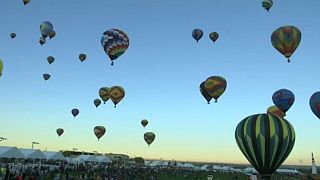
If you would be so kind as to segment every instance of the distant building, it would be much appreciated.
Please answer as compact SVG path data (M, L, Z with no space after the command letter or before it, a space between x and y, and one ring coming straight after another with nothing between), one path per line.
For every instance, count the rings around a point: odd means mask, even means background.
M314 158L313 153L312 152L312 175L317 175L318 173L317 174L317 169Z
M128 163L129 161L129 157L128 155L120 154L106 153L105 156L107 156L111 158L112 162L121 163Z

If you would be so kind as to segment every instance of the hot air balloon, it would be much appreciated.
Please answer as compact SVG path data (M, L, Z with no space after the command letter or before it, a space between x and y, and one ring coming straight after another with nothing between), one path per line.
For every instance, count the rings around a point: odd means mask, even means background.
M49 34L52 30L53 32L53 27L52 23L48 21L44 21L40 26L40 32L41 30L42 37L46 38Z
M215 43L215 41L219 38L219 34L216 32L212 32L209 34L209 38Z
M279 116L283 118L285 115L285 113L280 109L276 106L270 106L267 110L267 114L271 114Z
M114 63L113 61L120 57L121 55L125 53L129 46L129 39L126 33L118 29L111 29L109 30L104 32L102 37L101 38L101 45L103 46L104 50L112 61L111 65L115 64Z
M146 132L144 135L144 139L148 145L149 146L155 139L155 134L152 132Z
M227 82L223 77L219 76L210 76L205 82L205 88L207 92L211 97L215 99L215 102L217 102L217 100L224 92L226 90Z
M56 131L56 133L57 133L59 137L64 133L64 130L62 128L58 128Z
M43 74L44 81L45 80L49 80L51 76L50 74Z
M3 67L3 63L1 59L0 60L0 78L2 75Z
M51 64L55 61L55 58L52 56L48 56L47 59L48 63Z
M32 0L23 0L24 5L26 5Z
M301 33L299 29L297 27L287 25L289 26L283 26L277 29L272 33L271 37L271 41L274 48L276 49L288 59L288 62L290 62L290 59L289 59L291 56L295 51L299 45L301 40Z
M41 37L39 41L39 42L41 46L46 43L46 39L43 37Z
M80 111L78 109L74 108L74 110L73 108L71 112L74 117L74 118L78 115Z
M86 54L79 54L79 59L81 62L85 61L87 57Z
M144 119L141 121L142 126L145 127L147 126L148 122L148 120Z
M104 102L105 105L105 102L109 100L110 98L109 93L109 89L111 88L106 87L102 87L101 89L100 87L99 94L100 97Z
M284 89L280 89L273 94L272 99L274 103L282 112L286 114L286 113L290 108L293 104L295 100L295 98L294 94L290 90Z
M197 42L201 39L203 35L203 31L200 29L194 29L192 32L192 36Z
M16 33L11 33L10 35L13 40L16 36Z
M259 173L263 179L269 180L271 176L282 163L283 163L290 153L294 145L295 141L295 133L294 129L290 123L285 119L275 115L269 114L256 114L243 119L237 126L235 132L235 138L238 146L241 151L246 158L251 164Z
M109 93L108 93L110 97L110 98L113 102L114 104L115 109L116 107L116 105L123 99L125 95L125 91L122 87L118 86L114 86L109 89Z
M101 104L101 100L99 99L95 99L94 102L94 106L95 104L96 108Z
M96 126L94 129L94 133L98 139L98 140L104 135L106 131L105 127L101 126Z
M51 39L55 37L56 36L56 32L53 30L54 31L50 31L48 34L49 38Z
M271 0L263 0L262 5L262 7L268 11L268 13L271 8L273 4L273 1Z
M206 100L209 105L212 98L208 93L205 87L205 81L201 83L199 88L202 95Z
M309 101L310 107L313 113L320 119L320 92L315 92L311 97Z

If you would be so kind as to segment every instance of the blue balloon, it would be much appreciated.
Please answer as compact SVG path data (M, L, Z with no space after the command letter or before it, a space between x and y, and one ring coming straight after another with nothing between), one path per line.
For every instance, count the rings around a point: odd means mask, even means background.
M293 105L295 98L294 94L290 90L284 89L280 89L273 94L272 99L275 105L285 113L289 110L292 105Z
M192 32L192 36L197 42L201 39L203 35L203 31L200 29L194 29Z
M320 119L320 92L315 92L311 97L309 102L310 106L311 109L314 114Z

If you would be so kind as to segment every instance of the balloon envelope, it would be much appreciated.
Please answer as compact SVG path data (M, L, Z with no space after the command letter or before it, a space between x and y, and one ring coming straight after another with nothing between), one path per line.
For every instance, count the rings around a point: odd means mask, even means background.
M311 109L314 114L320 119L320 92L316 92L310 97L309 104Z
M99 99L95 99L94 102L95 106L97 107L101 104L101 100Z
M270 114L256 114L243 119L237 126L235 132L235 138L238 146L241 151L246 158L257 171L263 176L267 177L271 176L282 163L283 163L290 153L294 145L295 141L295 132L293 127L288 121L281 117Z
M3 63L1 59L0 60L0 77L1 77L3 69Z
M145 127L147 126L148 122L148 120L144 119L141 121L142 126Z
M52 56L48 56L47 59L48 63L51 64L55 61L55 58Z
M74 117L76 117L79 113L80 111L78 109L74 108L74 110L73 108L71 112Z
M209 105L212 98L208 93L205 87L205 81L201 83L199 88L202 95L206 100Z
M147 144L150 145L155 139L155 134L152 132L146 132L144 135L144 139Z
M80 55L79 53L79 59L81 62L85 61L87 57L86 54L81 53Z
M56 133L57 133L59 137L64 133L64 130L62 128L58 128L56 131Z
M262 7L268 11L270 10L273 4L273 1L271 0L263 0L262 5Z
M287 58L289 63L290 61L289 59L291 56L295 51L299 45L301 40L301 33L299 29L297 27L293 26L283 26L281 27L280 27L273 32L271 36L271 41L274 48L276 49Z
M105 127L101 126L96 126L94 129L94 133L98 139L98 140L104 135L106 131Z
M102 87L101 89L100 87L99 94L100 98L104 101L104 103L110 99L109 93L109 89L111 88L106 87Z
M46 39L43 37L41 37L39 41L39 42L41 46L46 43Z
M272 99L274 103L282 112L286 113L290 108L293 104L295 100L295 98L294 94L290 90L284 89L280 89L273 94Z
M45 80L49 80L51 76L50 74L43 74L44 81Z
M55 37L56 36L56 32L53 30L54 31L50 31L48 34L49 38L51 39Z
M223 77L219 76L210 76L205 82L205 88L209 95L217 101L217 100L225 91L227 86L227 82Z
M115 108L117 104L123 99L125 95L125 91L122 87L118 86L114 86L109 89L109 93L108 93L110 97L110 98L113 102L115 106Z
M11 33L10 35L12 39L16 37L16 33Z
M203 35L203 31L200 29L194 29L192 32L192 36L197 42L201 39Z
M271 114L279 116L283 118L285 115L285 113L280 109L276 106L270 106L267 110L267 114Z
M26 5L32 0L23 0L24 5Z
M212 32L209 34L209 38L214 42L219 38L219 34L216 32Z
M48 21L43 21L45 22L41 23L40 28L40 32L41 30L42 37L46 38L49 34L49 33L53 31L53 27L52 23Z
M113 61L120 57L121 55L125 53L129 46L129 39L126 33L121 30L117 29L111 29L109 30L104 32L102 37L101 38L101 45L103 46L104 50L107 54L112 62L111 66L112 64L113 66Z

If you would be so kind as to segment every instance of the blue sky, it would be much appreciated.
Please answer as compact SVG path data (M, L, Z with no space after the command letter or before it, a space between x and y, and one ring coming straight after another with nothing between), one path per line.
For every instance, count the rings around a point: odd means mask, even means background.
M312 94L320 89L316 79L319 75L318 44L320 37L318 33L320 13L318 9L320 2L313 0L306 2L295 0L288 2L276 1L268 14L261 6L261 1L243 0L245 1L205 0L199 2L179 0L171 1L166 0L150 2L146 0L131 1L125 0L91 1L61 0L54 1L44 0L40 1L34 0L24 7L21 1L2 0L0 4L0 57L4 63L3 75L0 80L0 91L2 95L0 103L0 135L9 138L0 144L31 148L31 141L41 142L36 147L43 149L47 148L53 150L78 148L78 150L120 153L127 153L131 156L197 161L248 163L237 147L234 137L235 126L244 118L253 114L265 112L268 107L273 105L271 97L276 90L286 88L294 92L296 100L286 117L294 126L297 137L295 147L285 163L290 164L310 164L310 152L314 152L315 158L320 160L320 146L319 139L320 121L309 108L309 99ZM292 62L288 64L285 58L271 46L270 36L275 29L284 25L294 25L302 31L302 39L300 45L291 58ZM129 48L112 66L100 43L101 33L112 28L117 28L126 32L131 40ZM224 76L228 83L227 89L216 104L207 105L199 90L200 83L212 75ZM95 108L92 101L98 97L99 87L119 85L125 88L126 96L115 110L111 102ZM58 35L41 47L38 43L40 35L39 25L44 21L51 21ZM106 135L97 142L92 129L97 125L104 125L107 129ZM148 148L143 139L144 131L153 131L156 135L156 141ZM190 34L195 27L204 30L204 36L197 44ZM218 31L220 36L216 43L212 43L208 36L211 31ZM75 120L69 111L77 107L81 112ZM79 53L86 53L88 57L82 64L78 59ZM149 124L144 130L139 122L145 118L149 120ZM66 131L59 139L55 130L60 127ZM55 57L55 62L49 65L45 59L50 55ZM44 81L42 77L43 73L51 73L50 81ZM10 32L16 32L17 36L13 41L10 37Z

